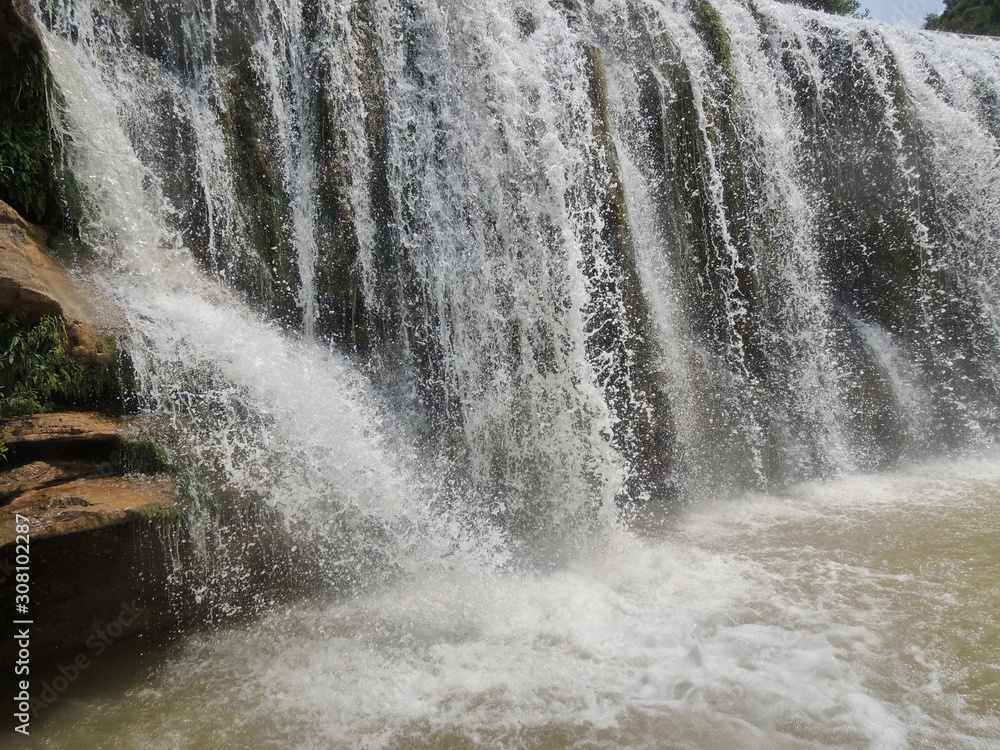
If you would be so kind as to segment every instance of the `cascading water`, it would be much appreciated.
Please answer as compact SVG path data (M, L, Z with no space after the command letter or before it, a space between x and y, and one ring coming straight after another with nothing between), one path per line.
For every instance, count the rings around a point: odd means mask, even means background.
M956 647L903 642L916 623L955 612L877 602L897 584L899 601L932 599L944 584L919 564L858 553L855 523L887 524L916 506L899 533L915 545L940 543L929 517L940 511L969 540L977 523L997 532L995 467L988 462L938 466L951 490L920 472L818 485L687 515L660 538L640 538L683 502L886 468L995 441L1000 415L1000 45L772 5L736 2L368 0L118 3L108 0L59 0L41 5L68 198L93 259L85 270L125 312L143 408L161 419L175 454L216 493L254 499L279 512L332 582L350 573L382 584L334 603L303 605L236 632L197 636L164 657L156 688L166 718L157 732L115 726L146 704L141 690L58 732L109 731L133 746L244 746L256 736L309 747L622 746L664 747L985 746L997 738L996 639L980 634L966 663L951 664ZM972 617L956 601L1000 601L995 582L972 574L947 595L959 617ZM191 712L190 674L201 707L194 725L173 726L169 717Z
M917 447L993 435L996 374L993 265L999 234L996 198L996 57L989 43L892 37L865 23L798 18L735 4L688 9L659 4L465 6L465 4L333 4L137 9L77 4L41 12L71 48L58 53L91 70L118 122L136 185L126 190L150 214L143 238L116 238L133 253L149 243L188 249L208 270L282 322L356 354L361 368L423 428L430 451L444 454L467 489L512 523L535 523L526 502L548 503L542 514L672 497L706 481L765 483L884 464ZM911 441L900 441L901 393L873 341L883 334L929 404L928 418ZM102 203L71 162L72 178L100 226ZM70 101L63 110L68 128L92 128ZM74 136L67 149L70 160L88 158ZM163 248L142 251L149 263Z

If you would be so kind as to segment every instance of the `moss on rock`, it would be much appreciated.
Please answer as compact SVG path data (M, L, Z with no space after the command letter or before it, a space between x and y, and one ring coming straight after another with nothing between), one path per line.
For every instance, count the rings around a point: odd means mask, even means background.
M723 25L721 17L716 9L706 0L701 0L697 5L695 11L695 18L698 30L705 41L716 63L732 75L732 50L730 38Z
M593 156L589 179L576 198L583 205L596 206L599 230L595 228L583 265L590 287L587 350L588 356L594 364L610 360L615 362L600 379L607 400L619 418L613 433L616 445L632 462L635 473L633 486L625 488L625 496L633 501L645 492L662 500L674 493L671 480L675 448L672 410L658 380L652 344L651 315L643 292L628 220L628 207L612 130L607 73L603 56L597 47L587 45L583 51L588 82L595 142L599 149Z

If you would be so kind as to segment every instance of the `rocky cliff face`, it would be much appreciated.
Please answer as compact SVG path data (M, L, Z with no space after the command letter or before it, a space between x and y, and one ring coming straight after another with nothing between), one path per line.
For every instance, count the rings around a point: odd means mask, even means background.
M174 506L178 494L167 476L135 472L156 467L136 463L145 429L131 421L83 411L28 415L0 420L0 600L13 603L18 581L14 573L19 554L29 559L30 615L35 624L30 651L34 658L84 642L99 624L115 621L125 601L140 610L123 631L129 636L170 621L171 610L164 598L166 559L148 529L149 518ZM0 239L0 319L7 334L5 345L24 344L29 332L44 321L59 321L52 329L61 341L46 342L60 349L62 372L76 373L74 399L85 405L120 401L121 394L96 393L108 385L103 377L114 365L115 348L107 314L99 314L89 291L49 253L52 225L65 225L63 205L56 183L54 154L45 103L47 76L40 34L29 5L21 0L0 0ZM39 390L28 369L16 367L34 353L15 362L6 356L0 396L7 414L14 397ZM15 654L9 618L4 618L0 662L13 661ZM19 406L33 401L20 397Z
M0 0L0 90L0 199L10 204L22 215L31 221L48 225L66 226L63 204L57 185L55 155L46 106L48 82L45 55L40 42L40 31L34 19L30 4L24 0Z
M3 249L0 259L0 314L10 315L21 313L29 324L37 323L42 317L51 315L60 316L65 320L70 356L84 367L110 364L111 350L107 337L100 333L93 306L80 290L79 285L51 256L47 250L47 234L45 230L26 221L8 205L0 200L0 245Z
M21 322L21 339L30 338L30 329L46 319L65 321L63 347L78 382L74 402L56 404L59 408L0 419L0 601L16 601L15 561L27 549L30 584L31 652L33 660L89 642L111 624L119 633L115 640L173 627L183 622L228 617L278 600L310 582L309 561L294 553L281 524L261 509L234 508L217 512L197 539L182 522L178 484L170 475L166 457L151 437L159 432L155 423L129 413L124 404L129 386L126 378L99 376L121 366L115 361L116 311L101 309L90 291L48 251L49 231L26 220L6 204L0 201L0 323ZM16 659L9 618L0 625L0 665ZM11 401L2 386L12 379L6 359L0 358L0 408ZM112 384L112 393L86 393L87 386Z
M433 456L444 507L467 513L471 528L487 517L515 547L617 501L628 512L683 496L891 466L894 462L994 439L1000 429L996 194L997 72L993 48L768 4L542 1L522 7L373 2L228 4L209 20L175 5L152 13L119 1L39 5L39 17L53 33L47 69L60 96L67 171L86 198L79 227L134 322L136 369L150 408L165 416L213 483L207 495L252 495L291 515L321 507L334 516L369 492L367 451L330 461L344 434L337 405L347 383L297 351L256 313L294 333L348 353L366 379L425 456ZM323 529L352 539L367 534L360 524ZM41 458L30 475L65 471Z
M149 459L145 425L131 419L107 416L94 412L36 413L0 420L0 444L4 449L0 467L0 561L4 566L0 588L0 599L14 601L16 578L5 571L22 554L30 561L30 615L40 624L31 647L34 656L86 640L94 623L113 620L122 602L142 600L144 618L135 618L134 631L169 618L169 610L161 600L164 586L147 585L164 575L163 559L153 566L134 543L134 536L156 515L173 507L178 497L171 478L154 472L163 467ZM47 252L47 231L23 219L7 204L0 202L0 313L8 323L19 321L27 331L47 317L65 321L64 350L75 373L109 369L114 348L108 331L97 324L94 310L79 282ZM20 372L4 372L4 383L10 388L33 385L16 382ZM0 661L13 658L12 640L4 637ZM11 348L30 337L24 333L10 339ZM11 370L12 357L5 357L2 367ZM0 392L6 404L10 393Z

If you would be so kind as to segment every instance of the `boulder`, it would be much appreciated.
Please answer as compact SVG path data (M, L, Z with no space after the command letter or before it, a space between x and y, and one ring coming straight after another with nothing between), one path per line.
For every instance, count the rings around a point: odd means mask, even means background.
M96 311L81 291L81 283L48 253L48 236L45 230L25 220L7 204L0 200L0 314L24 313L31 324L48 315L61 315L65 320L69 343L68 354L83 366L107 364L110 360L112 349L96 323Z

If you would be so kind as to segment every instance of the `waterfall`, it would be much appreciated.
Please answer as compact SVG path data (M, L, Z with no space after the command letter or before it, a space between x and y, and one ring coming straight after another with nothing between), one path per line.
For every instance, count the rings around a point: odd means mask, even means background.
M159 527L136 546L174 552L166 594L178 615L192 599L209 612L162 645L152 633L106 650L105 624L75 653L31 663L32 687L60 702L37 718L25 746L385 748L512 747L712 748L995 747L999 738L1000 452L1000 43L828 15L768 0L158 0L34 0L50 74L49 105L67 211L80 235L74 265L120 313L141 418L170 458L186 516L179 529Z
M262 498L294 523L322 524L337 550L360 536L379 549L389 528L401 550L419 537L453 549L471 537L530 547L559 530L618 522L688 497L867 470L996 440L1000 365L1000 49L996 41L963 39L765 2L636 0L508 0L486 4L449 0L256 0L223 4L208 0L131 5L110 0L59 0L41 5L68 200L93 259L86 270L126 312L143 407L174 431L175 451L227 492Z

